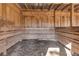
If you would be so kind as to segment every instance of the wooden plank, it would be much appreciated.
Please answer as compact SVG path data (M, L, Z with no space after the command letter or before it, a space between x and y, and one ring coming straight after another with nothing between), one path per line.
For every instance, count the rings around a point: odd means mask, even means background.
M0 18L2 15L2 4L0 2Z
M72 20L74 20L74 4L71 4L71 8L70 15L70 27L72 27Z

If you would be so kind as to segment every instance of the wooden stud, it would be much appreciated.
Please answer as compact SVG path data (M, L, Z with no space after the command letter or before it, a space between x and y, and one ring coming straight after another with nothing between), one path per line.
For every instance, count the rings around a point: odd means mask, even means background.
M72 27L72 20L74 20L74 4L71 4L71 8L70 15L70 27Z
M6 16L6 4L4 4L6 3L2 4L2 14L4 20Z
M55 22L56 18L55 20L56 14L55 16L56 11L54 9L54 29L55 27Z

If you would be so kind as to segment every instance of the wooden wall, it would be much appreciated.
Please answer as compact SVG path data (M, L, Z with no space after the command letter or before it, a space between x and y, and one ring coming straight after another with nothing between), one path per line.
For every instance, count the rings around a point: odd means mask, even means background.
M54 25L53 12L51 11L26 11L28 12L23 12L23 14L25 17L25 26L28 28L50 28L54 27Z
M20 10L16 5L17 4L0 4L0 15L2 24L1 22L1 24L5 25L0 28L6 27L5 31L6 30L13 29L21 27L23 23L20 22L23 21L21 17L23 17Z
M26 12L23 12L24 17L25 15L25 26L28 27L36 27L34 26L39 27L46 27L44 28L49 27L54 27L54 16L55 16L55 23L55 27L70 27L70 12L65 12L67 11L63 12L65 11L55 11L55 15L54 14L54 11L25 11ZM74 27L79 26L79 16L78 18L79 14L79 13L76 13L75 11L74 15L74 19L72 21L72 26L76 26ZM29 21L28 22L28 20L29 20ZM29 23L29 24L28 25L28 23ZM34 25L35 24L37 25Z
M63 12L61 11L57 12L56 10L55 15L55 27L69 27L70 25L70 18L69 20L70 16L70 13L68 12Z
M61 11L57 12L56 10L55 15L55 27L70 27L70 20L71 16L70 18L70 12L63 12ZM72 21L72 26L75 27L77 26L78 28L79 24L79 13L75 12L74 15L73 19L74 18Z

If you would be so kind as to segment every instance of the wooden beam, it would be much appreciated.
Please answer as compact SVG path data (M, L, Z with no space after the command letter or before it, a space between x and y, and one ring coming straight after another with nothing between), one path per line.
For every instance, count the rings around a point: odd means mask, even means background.
M61 7L61 6L63 3L60 4L59 3L55 9L56 10Z
M60 17L60 27L62 27L62 24L61 26L62 23L61 24L62 19L62 12L61 10Z
M4 20L7 20L5 19L6 15L6 3L2 4L2 15Z
M79 4L78 4L73 7L75 7L74 11L75 11L79 10Z
M42 5L41 4L43 3L39 3L38 7L41 11L42 9Z
M52 7L53 6L55 5L52 3L51 3L48 9L49 11Z
M38 10L39 8L39 2L37 8Z
M55 16L56 12L54 9L54 29L55 27L55 23L56 17L55 19L56 14Z
M19 4L17 2L16 5L21 11L21 8Z
M60 7L61 4L59 4L55 7L54 12L54 26L55 28L55 24L56 16L56 11L58 7Z
M74 20L74 4L71 4L71 8L70 15L70 27L72 27L72 20Z
M36 5L38 3L33 3L34 7L35 10L37 8Z
M31 5L31 9L33 9L33 4L31 3L30 7Z
M30 2L29 7L30 5L30 9L32 9L32 6Z
M38 9L39 6L37 4L39 3L33 3L33 9Z
M70 7L70 4L67 4L66 6L61 9L61 11L62 11L68 8L69 5Z
M34 4L32 2L32 9L34 9Z
M43 2L42 11L44 8L45 4Z
M66 6L67 5L62 3L61 7L58 7L57 10L60 10Z
M74 4L75 9L78 8L79 8L79 4Z
M26 3L25 2L25 6L28 10L29 9Z
M42 2L40 8L42 11L43 4Z
M58 8L62 5L61 4L57 4L57 5L54 10L58 10L56 9Z

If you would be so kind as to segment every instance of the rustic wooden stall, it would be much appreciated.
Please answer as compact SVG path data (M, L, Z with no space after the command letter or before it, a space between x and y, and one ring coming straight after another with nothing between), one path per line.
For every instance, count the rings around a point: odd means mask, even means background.
M33 3L35 4L31 3L19 3L15 4L11 3L12 4L6 3L2 3L4 4L0 4L0 53L2 53L6 54L7 49L14 45L15 44L19 41L21 41L23 39L28 39L29 36L29 39L45 39L49 40L54 39L63 45L63 47L67 48L71 53L72 55L77 54L78 56L79 52L79 46L78 48L79 42L79 4L70 4L72 3L67 4L59 3L60 4L50 3ZM72 47L67 46L68 44L72 44L70 46ZM32 35L33 33L33 37ZM27 34L29 35L26 35Z

